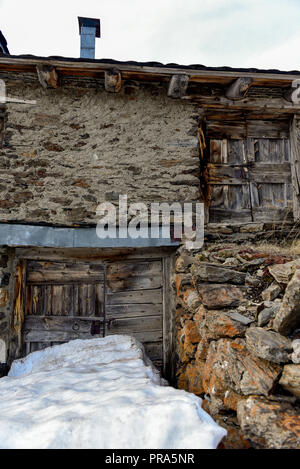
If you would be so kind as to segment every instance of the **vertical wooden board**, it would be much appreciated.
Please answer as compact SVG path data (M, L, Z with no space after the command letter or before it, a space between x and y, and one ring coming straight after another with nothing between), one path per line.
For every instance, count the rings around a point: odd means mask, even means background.
M250 207L250 199L249 188L248 184L243 184L245 185L240 185L228 186L228 208L231 210L249 209Z
M211 185L211 200L210 207L213 208L222 208L224 205L224 186L220 185Z
M287 162L291 162L291 147L290 140L288 139L283 139L283 143L284 149L283 148L284 156L284 161Z
M291 208L293 208L293 191L292 184L287 184L289 183L285 184L285 189L286 205Z
M258 151L256 154L256 162L268 162L270 157L270 140L268 139L259 139L258 142Z
M284 184L259 184L258 186L259 194L260 206L268 208L285 208L285 201Z
M222 162L222 140L218 140L212 139L210 141L210 162L216 164L221 164Z
M246 160L247 163L254 163L256 159L255 146L257 141L253 138L247 138L246 143L245 141Z
M79 299L78 297L79 302L79 306L78 315L81 316L86 316L87 310L87 300L88 292L87 285L83 284L79 285Z
M44 309L44 300L45 296L44 287L39 285L38 286L34 286L32 290L32 314L35 315L43 315Z
M52 285L52 315L61 315L62 307L62 294L63 286L59 285Z
M28 285L24 288L26 288L26 300L25 311L25 315L28 315L33 314L32 311L32 292L33 286L29 285Z
M260 151L259 140L257 139L253 139L253 144L254 160L252 161L256 162L259 161L260 155L259 156Z
M222 162L225 164L227 164L228 160L228 141L227 139L223 139L222 142Z
M79 286L78 284L74 284L72 285L73 291L73 315L75 316L79 316Z
M66 293L66 286L62 284L61 289L60 307L60 311L59 314L61 316L66 316L67 314L67 307L66 300L67 302Z
M31 289L31 312L28 314L37 315L38 305L38 287L36 286L32 286Z
M254 182L252 182L251 181L250 186L251 202L252 208L261 206L260 205L259 190L258 184Z
M228 154L228 159L227 163L229 164L236 165L244 164L246 163L245 156L245 148L244 146L245 144L243 140L228 140L227 145L228 145L227 156Z
M242 204L242 208L251 210L252 206L251 201L251 195L250 184L248 183L249 184L244 184L242 187L242 200L243 200Z
M274 139L270 139L269 142L270 148L269 157L267 161L266 162L277 164L283 163L284 161L284 153L283 140Z
M87 316L95 316L95 286L92 284L88 284L87 287L87 297L86 312Z
M104 288L102 283L98 283L100 284L95 284L95 316L101 317L103 316L104 308Z
M44 314L48 316L51 316L52 314L52 289L51 285L45 285L44 288Z
M162 260L163 266L163 339L163 370L164 376L168 379L170 383L173 383L175 379L176 345L176 318L175 320L176 310L174 296L172 288L171 281L174 270L175 259L174 255Z
M72 316L74 315L73 296L73 286L71 285L63 285L62 292L62 315L68 316Z
M79 285L78 286L78 316L85 316L86 312L86 302L87 292L86 285L81 284Z

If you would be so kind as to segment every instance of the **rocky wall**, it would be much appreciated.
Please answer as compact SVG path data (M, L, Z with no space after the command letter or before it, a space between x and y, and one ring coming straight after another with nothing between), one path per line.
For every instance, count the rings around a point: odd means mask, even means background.
M128 202L185 202L199 200L199 154L197 132L199 115L194 105L167 97L166 87L157 83L144 85L124 81L121 93L106 93L103 83L89 83L87 87L81 82L63 81L57 89L43 89L35 77L18 79L18 75L8 77L0 73L0 78L5 79L8 97L26 100L35 100L36 104L25 104L7 103L7 119L3 145L0 151L0 221L13 221L70 226L76 224L95 224L98 220L96 209L99 203L109 201L117 204L121 193L128 195Z
M228 428L228 436L221 446L225 448L296 448L300 448L300 259L278 253L262 252L253 246L245 247L234 244L215 243L206 245L200 252L192 254L182 249L176 261L176 277L173 284L177 295L176 319L177 335L177 386L202 397L204 407L222 427Z

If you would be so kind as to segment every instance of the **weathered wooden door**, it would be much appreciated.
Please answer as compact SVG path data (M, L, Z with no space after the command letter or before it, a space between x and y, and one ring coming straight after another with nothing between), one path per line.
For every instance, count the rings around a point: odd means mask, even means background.
M49 346L66 342L73 339L85 339L99 336L104 333L105 291L105 281L104 266L99 264L51 262L28 261L27 265L25 307L25 315L23 327L23 351L24 355L36 350L40 350Z
M285 138L277 139L263 138L228 139L210 139L210 161L208 165L208 182L210 193L210 222L249 222L282 221L293 217L293 203L290 158L290 141Z
M157 367L161 368L163 364L163 276L162 259L147 259L138 261L117 261L110 264L107 267L106 301L107 335L114 334L128 334L133 336L143 343L147 354Z
M132 335L144 344L147 355L160 369L163 364L163 276L162 259L140 259L131 261L117 260L103 264L95 264L86 262L63 262L27 261L25 315L23 327L23 355L46 347L76 339L86 339L104 335L121 334Z

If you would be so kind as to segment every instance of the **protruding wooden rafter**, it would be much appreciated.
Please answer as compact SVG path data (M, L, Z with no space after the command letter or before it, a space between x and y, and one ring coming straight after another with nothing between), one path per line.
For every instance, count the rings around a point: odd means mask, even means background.
M294 104L295 105L299 105L300 103L300 79L297 79L293 81L291 86L285 90L284 94L283 95L284 99L289 102Z
M225 95L228 99L234 100L238 100L242 99L246 97L250 88L253 83L253 79L248 77L240 77L231 84L227 89Z
M112 70L105 71L105 89L107 92L116 93L120 92L122 87L122 77L120 71L116 69L112 69Z
M181 74L177 75L173 75L170 80L169 84L168 93L168 97L174 98L177 99L182 98L185 94L186 93L189 82L189 76L185 74Z
M57 88L58 86L58 75L56 71L55 67L47 65L38 65L36 66L38 78L40 83L44 89L49 88Z

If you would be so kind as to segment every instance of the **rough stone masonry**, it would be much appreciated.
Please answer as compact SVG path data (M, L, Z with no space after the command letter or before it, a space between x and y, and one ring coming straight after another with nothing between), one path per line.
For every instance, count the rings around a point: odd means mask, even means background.
M36 105L8 104L6 128L3 147L0 151L0 216L7 221L24 221L28 223L50 223L56 225L97 224L96 208L99 203L109 201L118 203L119 195L128 195L128 202L185 202L199 200L199 155L197 133L198 115L193 105L168 99L164 86L142 85L126 86L118 95L105 92L102 84L93 84L88 87L66 84L57 89L42 89L36 76L25 80L6 79L7 95L21 99L36 100Z
M300 448L300 361L299 357L300 331L299 299L300 283L300 260L280 253L272 254L259 250L253 246L244 248L235 244L213 243L197 253L181 252L177 259L174 286L177 296L177 307L176 316L178 340L177 357L177 386L204 397L204 407L220 424L228 429L228 436L223 444L224 448Z

